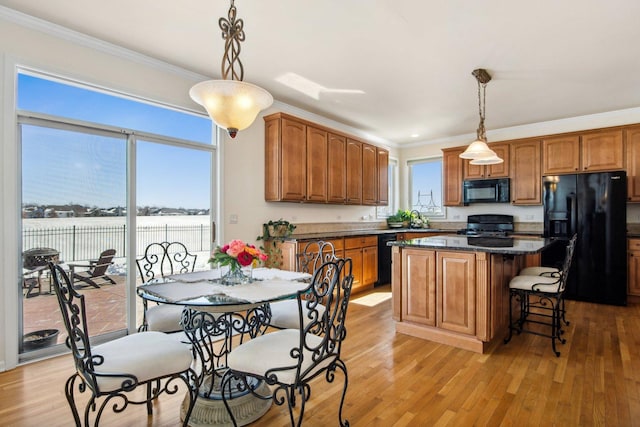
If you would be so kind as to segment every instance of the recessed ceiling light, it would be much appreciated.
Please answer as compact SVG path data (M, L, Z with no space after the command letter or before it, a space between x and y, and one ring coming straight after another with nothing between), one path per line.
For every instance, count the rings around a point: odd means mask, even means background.
M412 134L411 133L410 137L415 138L419 137L420 135L416 133Z

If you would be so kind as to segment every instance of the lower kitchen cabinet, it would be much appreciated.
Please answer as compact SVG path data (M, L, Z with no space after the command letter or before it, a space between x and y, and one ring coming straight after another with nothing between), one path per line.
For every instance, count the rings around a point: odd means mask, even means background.
M444 252L438 251L437 256L436 281L436 316L438 328L455 332L472 335L476 334L476 276L475 253L459 252Z
M373 286L377 280L378 274L378 259L377 236L372 235L370 236L346 237L344 240L344 254L345 258L351 258L353 267L353 280L352 291L357 292Z
M628 295L640 297L640 239L628 239Z

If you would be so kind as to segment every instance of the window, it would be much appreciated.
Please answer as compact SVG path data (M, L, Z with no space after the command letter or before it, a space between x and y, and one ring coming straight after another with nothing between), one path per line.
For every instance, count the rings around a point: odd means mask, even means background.
M193 253L199 254L196 268L208 268L206 261L211 250L212 190L215 145L212 137L213 127L209 118L116 93L22 70L18 75L18 135L22 161L21 166L22 212L23 291L19 305L21 315L19 336L61 325L55 299L46 297L51 291L46 269L34 264L35 254L46 253L72 275L108 249L116 249L116 255L107 273L114 283L87 287L85 294L91 315L101 320L90 327L91 332L106 339L137 327L141 320L141 305L138 298L130 305L136 307L135 319L128 315L129 287L135 284L126 280L127 271L135 278L135 259L128 259L127 247L135 247L138 259L148 243L164 241L181 241ZM62 350L64 338L61 328L57 342L59 350L19 345L23 361ZM136 230L129 230L126 217L135 216ZM127 177L132 185L128 194Z
M444 217L444 210L442 202L442 157L412 161L408 162L410 195L409 197L410 209L416 210L429 217Z
M386 218L396 212L398 208L398 162L394 159L390 159L388 165L388 206L377 206L376 213L377 218Z

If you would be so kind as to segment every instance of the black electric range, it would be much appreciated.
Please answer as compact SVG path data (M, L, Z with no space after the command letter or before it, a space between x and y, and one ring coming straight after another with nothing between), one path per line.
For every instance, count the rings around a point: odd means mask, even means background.
M513 247L513 238L509 236L514 232L514 220L512 215L492 214L480 214L478 215L469 215L467 221L467 227L458 231L457 233L468 237L468 244L473 246L496 247Z

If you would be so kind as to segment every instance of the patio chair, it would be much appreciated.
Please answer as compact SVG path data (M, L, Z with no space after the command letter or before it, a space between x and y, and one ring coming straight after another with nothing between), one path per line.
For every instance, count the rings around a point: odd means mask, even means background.
M111 264L116 252L116 249L108 249L101 253L98 260L93 260L86 264L73 263L68 265L70 269L72 285L77 288L80 287L91 286L95 288L99 288L101 284L109 283L110 284L115 284L117 283L106 274L108 268ZM75 284L75 280L80 280L86 284ZM75 268L85 268L86 270L77 272Z
M179 391L179 382L183 382L188 390L183 409L183 427L187 425L197 397L199 382L197 374L191 367L193 359L190 349L162 332L145 332L132 334L95 346L91 346L84 296L76 291L64 270L59 266L49 263L53 284L68 336L65 343L71 351L74 360L75 372L67 380L65 386L65 394L73 415L76 426L98 425L105 409L111 407L114 413L121 413L130 405L146 405L148 415L152 415L153 401L164 393L172 395ZM79 395L89 391L90 399L80 399L81 403L86 401L82 423L75 396L77 391ZM135 392L139 386L146 387L146 394Z
M350 424L341 416L348 384L347 368L341 357L341 346L347 335L345 321L353 280L351 259L338 259L322 264L316 269L310 286L298 292L296 300L297 304L298 323L304 327L296 329L285 329L259 336L241 344L228 354L227 367L221 386L222 398L233 425L238 426L228 401L233 397L248 393L265 400L272 399L276 405L288 404L291 425L301 426L306 403L311 395L311 385L321 385L312 379L323 376L329 383L334 382L338 369L344 376L344 384L338 410L339 425L344 427ZM263 381L269 386L267 394L259 391ZM319 311L320 301L324 302L325 310ZM310 322L302 322L305 315ZM301 402L296 402L298 394ZM297 424L295 409L297 408Z

